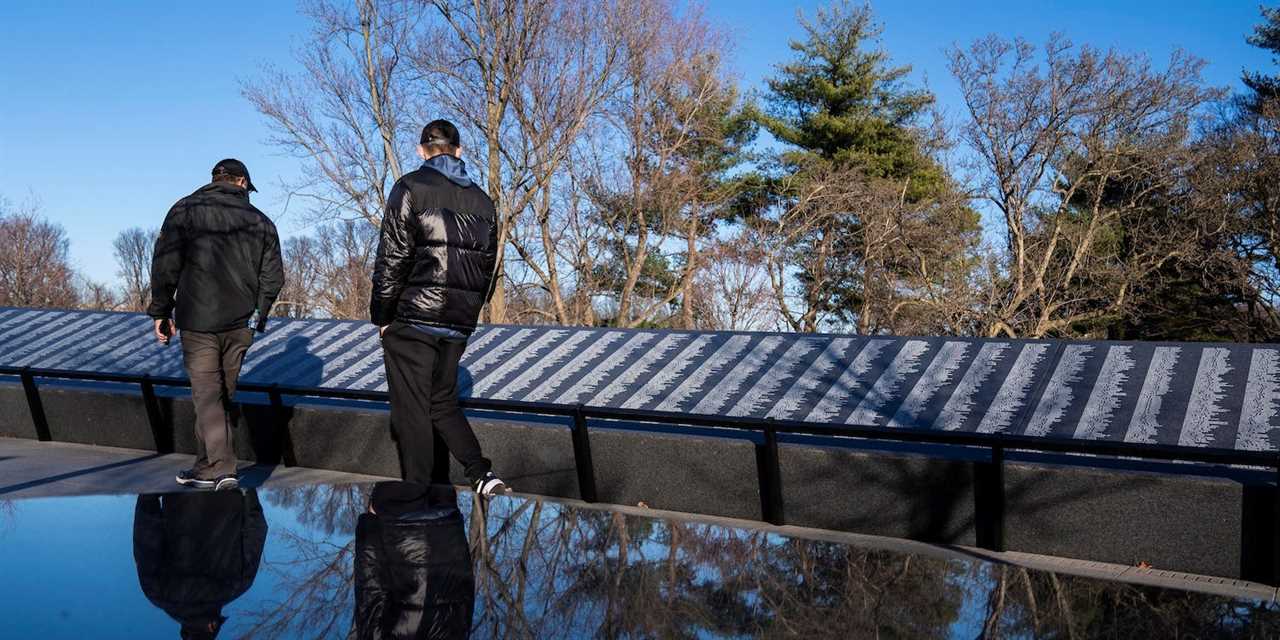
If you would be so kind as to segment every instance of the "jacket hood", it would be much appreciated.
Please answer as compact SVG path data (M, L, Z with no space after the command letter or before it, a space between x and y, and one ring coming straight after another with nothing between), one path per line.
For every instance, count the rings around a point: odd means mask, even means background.
M428 159L424 162L423 167L435 170L460 187L466 188L472 186L472 181L466 173L465 162L451 155L445 154L439 154Z
M212 182L196 190L193 195L197 194L218 193L231 195L249 200L249 193L246 189L230 183L224 182Z

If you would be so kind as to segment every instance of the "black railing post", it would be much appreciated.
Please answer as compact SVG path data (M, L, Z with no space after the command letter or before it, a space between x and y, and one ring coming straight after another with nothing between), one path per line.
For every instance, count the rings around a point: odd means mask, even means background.
M576 470L581 499L586 502L597 502L598 499L591 448L585 412L582 404L577 404L573 412L571 432Z
M990 461L974 463L975 535L977 546L994 551L1005 551L1005 512L1004 447L998 444L991 447Z
M765 521L775 525L782 525L786 524L781 479L778 440L776 428L771 422L764 430L764 441L757 450L758 477L762 514Z
M141 390L150 428L152 432L156 452L165 454L174 452L174 440L172 430L165 422L161 411L150 374L144 374L140 382Z
M1264 528L1270 535L1268 541L1270 545L1271 561L1268 569L1270 574L1265 582L1272 586L1280 586L1280 461L1278 461L1273 477L1276 483L1273 495L1273 501L1271 507L1271 526Z
M278 430L277 441L281 451L281 460L285 466L292 467L297 466L297 462L289 426L289 418L286 407L284 406L282 394L277 383L272 383L268 389L268 393L271 410L272 428Z
M44 411L39 391L30 367L23 367L20 376L28 405L29 411L38 441L51 441L52 437L46 415Z

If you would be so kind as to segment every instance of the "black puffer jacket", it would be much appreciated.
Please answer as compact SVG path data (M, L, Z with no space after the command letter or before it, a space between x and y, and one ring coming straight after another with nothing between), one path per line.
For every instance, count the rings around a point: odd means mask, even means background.
M176 324L179 329L212 333L244 328L256 309L259 313L258 331L265 330L265 320L283 285L284 279L277 228L269 219L250 203L247 190L229 183L215 181L179 201L169 211L155 244L151 272L152 299L148 311L153 318L169 318L174 311L176 294Z
M456 506L430 508L407 516L395 517L362 513L357 522L354 563L355 605L354 623L350 636L353 640L444 639L464 639L469 637L475 598L474 575L462 517Z
M497 220L494 204L484 191L464 177L455 180L430 165L440 163L438 155L419 169L404 175L392 188L384 215L374 271L370 316L375 325L384 326L396 320L410 323L449 328L468 334L474 330L481 309L492 293L497 250ZM461 162L446 156L450 161L460 168Z

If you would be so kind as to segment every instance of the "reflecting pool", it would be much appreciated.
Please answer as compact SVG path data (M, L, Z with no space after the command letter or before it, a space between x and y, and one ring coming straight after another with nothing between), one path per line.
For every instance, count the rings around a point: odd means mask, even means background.
M456 637L469 631L472 638L1140 638L1280 638L1280 609L1273 603L1080 578L957 557L916 555L778 535L765 531L626 514L522 498L497 498L481 510L471 494L441 488L419 504L391 484L331 485L222 492L0 500L0 638L321 638Z

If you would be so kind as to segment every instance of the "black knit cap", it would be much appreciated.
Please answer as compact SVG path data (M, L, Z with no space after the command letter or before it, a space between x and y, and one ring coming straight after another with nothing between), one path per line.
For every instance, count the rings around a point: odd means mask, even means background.
M240 160L229 158L218 162L212 170L212 175L216 177L221 174L244 178L247 184L247 190L253 192L257 191L251 180L247 167Z
M424 145L449 145L455 147L460 147L460 136L457 127L449 121L442 119L438 119L429 123L423 128L419 142Z

